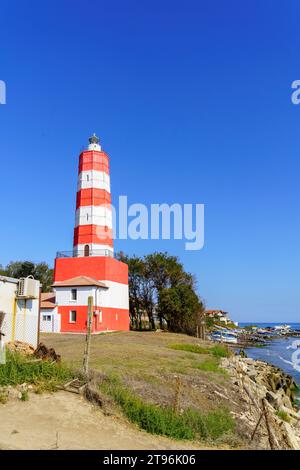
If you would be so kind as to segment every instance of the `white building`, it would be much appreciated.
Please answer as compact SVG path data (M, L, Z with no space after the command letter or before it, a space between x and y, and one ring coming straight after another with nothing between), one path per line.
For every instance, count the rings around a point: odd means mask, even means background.
M39 339L39 313L40 291L40 283L32 278L20 279L11 278L4 276L0 276L0 329L1 333L0 337L2 344L16 340L28 343L35 347L37 346Z
M61 317L58 313L58 310L56 302L55 293L52 292L48 293L42 293L41 296L40 319L40 331L44 333L56 333L60 332L61 328Z

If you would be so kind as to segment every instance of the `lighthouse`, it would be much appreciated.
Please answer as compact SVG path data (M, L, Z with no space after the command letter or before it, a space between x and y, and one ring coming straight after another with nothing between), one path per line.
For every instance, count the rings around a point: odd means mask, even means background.
M92 333L106 331L129 330L128 266L114 257L110 181L109 156L102 150L98 136L94 135L89 140L88 148L82 152L79 157L73 249L69 251L59 251L56 256L54 270L54 280L53 289L55 293L55 302L59 319L59 331L64 332L85 333L87 328L88 298L92 296L94 308L92 326Z
M79 161L75 227L74 232L74 253L78 256L113 256L112 216L111 205L110 182L109 157L101 148L98 137L94 134L89 140L88 149L80 154Z

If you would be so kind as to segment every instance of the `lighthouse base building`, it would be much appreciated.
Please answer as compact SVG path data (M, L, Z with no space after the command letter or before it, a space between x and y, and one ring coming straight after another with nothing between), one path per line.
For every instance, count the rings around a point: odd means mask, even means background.
M85 333L87 329L88 309L88 298L93 297L93 310L92 333L107 331L129 330L130 321L129 316L128 265L114 258L112 231L112 220L109 165L109 157L100 147L98 138L94 135L89 140L88 149L80 154L79 160L78 183L76 202L76 211L73 250L69 252L58 252L55 261L53 290L55 294L53 304L61 320L56 323L62 333ZM51 330L46 321L54 323L50 313L45 315L41 324L45 332ZM42 303L41 310L46 309L48 305Z
M83 257L56 258L53 288L55 292L56 302L61 319L60 332L70 332L85 333L87 325L88 297L92 296L94 306L92 328L93 333L104 331L129 330L128 282L128 265L110 257L92 256L87 258Z

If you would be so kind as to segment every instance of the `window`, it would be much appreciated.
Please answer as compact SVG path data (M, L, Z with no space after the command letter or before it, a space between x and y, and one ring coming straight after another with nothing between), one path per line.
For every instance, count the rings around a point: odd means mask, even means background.
M84 250L84 256L89 256L90 254L90 249L89 245L85 245Z
M76 310L72 310L70 311L70 315L69 322L72 323L76 323Z
M71 289L71 300L77 300L77 289Z
M117 322L118 320L118 316L117 312L115 316L116 320Z
M51 321L51 315L43 315L43 321Z

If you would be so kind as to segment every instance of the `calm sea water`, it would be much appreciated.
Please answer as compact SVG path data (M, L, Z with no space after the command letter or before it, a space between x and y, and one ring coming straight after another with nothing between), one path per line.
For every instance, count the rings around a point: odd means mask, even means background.
M298 351L298 366L300 370L300 349L291 348L293 342L298 340L300 344L300 338L294 338L290 337L288 338L279 338L268 342L266 347L260 348L247 348L246 350L247 356L251 358L265 361L279 367L289 374L293 376L299 387L300 385L300 372L295 369L292 358L293 353ZM282 325L282 323L255 323L255 325L263 328L269 326ZM300 323L288 323L292 328L300 330ZM241 327L253 324L254 323L238 323Z

